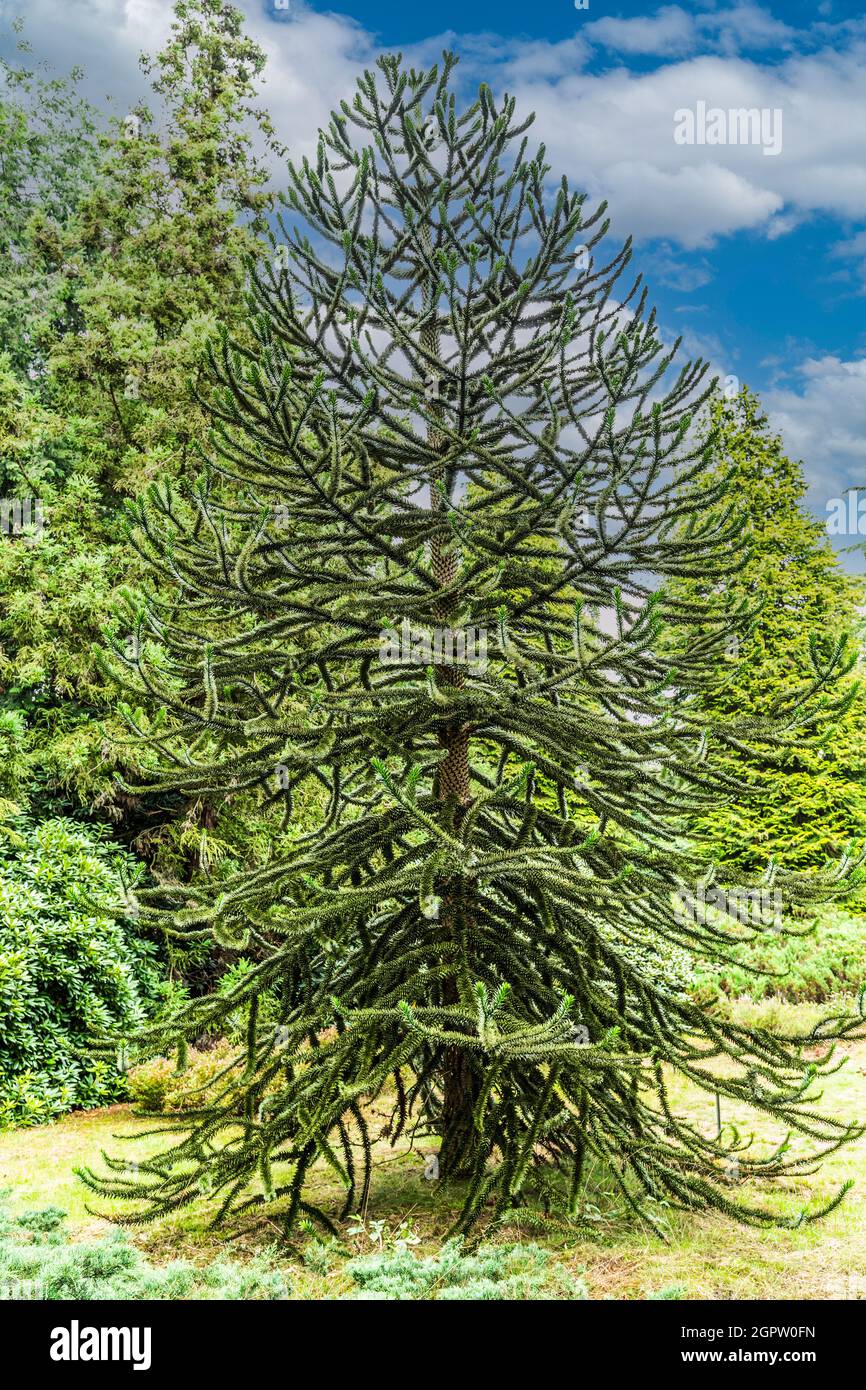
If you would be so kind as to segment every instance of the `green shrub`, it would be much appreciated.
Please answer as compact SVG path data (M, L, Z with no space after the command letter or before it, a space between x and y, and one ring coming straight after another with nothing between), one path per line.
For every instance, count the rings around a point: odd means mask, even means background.
M108 1103L126 1095L125 1078L115 1064L89 1054L95 1031L130 1029L140 1024L158 994L157 947L143 939L123 917L120 871L125 855L107 843L103 832L67 819L53 819L34 826L23 821L0 847L0 1127L41 1123L70 1109Z
M385 1251L350 1261L345 1268L361 1289L357 1297L399 1300L476 1301L558 1299L587 1299L588 1294L584 1278L548 1269L551 1253L534 1244L483 1246L472 1252L464 1251L461 1239L447 1241L436 1256L417 1257L407 1248Z
M27 1212L14 1218L0 1207L0 1300L165 1300L184 1299L207 1300L271 1300L288 1298L289 1286L268 1255L260 1255L244 1265L220 1260L202 1270L179 1260L159 1269L150 1265L122 1231L98 1240L72 1242L63 1225L65 1213L52 1206L43 1210Z
M738 963L713 966L704 961L697 961L691 993L702 1002L711 1003L724 996L733 997L747 995L756 1000L777 998L793 1003L825 1003L837 995L858 993L866 984L866 919L835 909L827 909L814 933L796 938L766 931L756 941L735 946L729 951ZM774 972L766 975L754 974L755 970Z
M211 1102L217 1084L221 1089L229 1078L218 1079L237 1050L225 1039L221 1039L212 1048L202 1051L190 1048L185 1068L179 1072L174 1058L170 1059L163 1056L153 1058L132 1067L128 1075L129 1095L138 1108L149 1115L201 1107Z
M160 1114L166 1110L169 1093L178 1079L175 1066L168 1058L158 1057L133 1067L127 1077L129 1096L139 1110L146 1114Z

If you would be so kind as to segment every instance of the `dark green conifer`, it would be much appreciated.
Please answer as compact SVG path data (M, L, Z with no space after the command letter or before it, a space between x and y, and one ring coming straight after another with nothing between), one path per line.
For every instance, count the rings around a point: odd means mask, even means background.
M215 351L214 441L208 472L191 495L158 488L136 512L135 545L178 593L171 609L154 600L138 609L126 685L158 715L128 714L161 763L160 787L218 798L256 787L290 819L296 797L320 795L320 824L269 864L216 888L161 885L142 911L186 935L209 933L256 962L227 995L199 999L140 1041L191 1040L245 1008L249 1027L218 1099L177 1118L178 1141L128 1180L118 1159L96 1189L139 1200L137 1220L178 1208L204 1189L218 1196L220 1214L277 1201L288 1230L301 1212L332 1220L309 1196L314 1164L339 1176L347 1212L366 1204L371 1178L370 1097L393 1097L390 1135L438 1134L441 1178L462 1179L458 1225L540 1206L578 1213L586 1160L601 1160L631 1205L715 1206L759 1225L778 1219L772 1207L739 1201L729 1173L736 1152L741 1176L796 1174L861 1131L817 1111L810 1087L827 1061L805 1062L803 1048L860 1026L842 1017L807 1039L753 1032L696 1008L661 963L669 948L723 956L736 926L704 919L699 890L714 878L681 836L687 819L738 788L705 772L707 743L796 738L802 722L828 716L824 693L847 661L838 644L772 723L753 717L710 728L693 699L721 661L730 627L749 615L717 616L674 665L662 637L670 622L695 624L694 604L667 605L658 586L669 577L730 574L743 562L742 528L722 477L695 494L712 446L690 428L706 394L701 363L675 370L639 283L623 284L630 248L602 257L606 221L550 174L509 97L498 104L487 87L461 112L449 85L454 59L423 73L384 57L322 134L316 161L292 172L291 217L272 263L255 269L251 296L255 351L223 341ZM779 1148L755 1155L731 1132L711 1138L671 1111L665 1069L780 1120ZM768 874L789 904L833 895L850 863L816 874ZM487 639L486 661L448 661L443 634L472 628ZM405 622L415 637L408 662L384 661ZM811 1138L812 1150L788 1151L784 1130Z

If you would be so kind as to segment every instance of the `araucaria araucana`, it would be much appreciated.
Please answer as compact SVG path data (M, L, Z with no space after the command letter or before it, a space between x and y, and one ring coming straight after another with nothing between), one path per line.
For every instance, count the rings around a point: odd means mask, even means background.
M371 1178L370 1098L392 1097L391 1141L414 1131L438 1136L440 1178L461 1182L457 1228L528 1209L580 1214L582 1179L591 1157L651 1221L658 1202L719 1208L759 1225L782 1219L777 1208L741 1199L734 1179L811 1171L817 1157L861 1132L814 1109L809 1088L824 1062L805 1062L803 1047L861 1026L840 1018L806 1040L753 1031L697 1007L675 976L676 952L724 955L744 926L702 905L721 871L697 859L681 831L689 817L739 790L704 762L710 744L783 746L833 710L829 687L849 663L839 646L772 719L707 724L694 695L716 676L730 635L750 613L716 614L675 666L661 637L669 625L697 626L694 606L663 596L666 578L731 574L743 561L745 535L723 477L697 490L713 441L691 427L709 392L701 362L677 370L640 285L623 283L630 248L600 255L607 224L550 172L508 97L498 103L487 87L461 112L452 88L453 56L420 72L384 57L322 133L316 160L291 171L290 218L269 262L251 272L252 351L224 340L214 348L213 451L199 487L184 495L159 486L137 510L133 541L177 598L137 608L126 687L159 715L127 714L160 759L159 787L214 798L257 788L291 821L299 796L319 806L318 824L275 848L273 862L208 887L164 884L145 895L142 915L246 953L253 964L229 993L196 1000L141 1041L192 1040L246 1009L247 1037L217 1096L172 1119L181 1137L163 1154L91 1185L139 1201L136 1219L148 1219L212 1192L222 1212L270 1207L290 1228L301 1212L329 1223L341 1210L309 1194L327 1170L345 1187L344 1213L366 1205ZM780 1120L779 1147L754 1153L734 1130L710 1135L671 1110L668 1071ZM747 930L790 930L802 903L832 896L852 862L816 874L773 872L745 887L781 892L787 921L751 921ZM463 661L441 638L469 628L486 635L485 660ZM383 661L383 639L408 621L422 657ZM787 1148L791 1129L815 1141L811 1150Z

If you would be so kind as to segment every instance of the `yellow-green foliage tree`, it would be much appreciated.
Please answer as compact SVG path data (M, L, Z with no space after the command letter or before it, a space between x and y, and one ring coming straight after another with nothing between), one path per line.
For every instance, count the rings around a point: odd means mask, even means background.
M789 459L756 398L745 386L734 400L716 399L710 409L710 424L716 432L715 463L699 486L710 486L723 475L729 476L752 541L745 562L730 575L677 580L667 587L671 601L751 613L728 644L716 685L696 698L698 705L715 719L783 717L791 689L814 681L813 650L825 658L841 637L849 636L853 662L863 583L845 573L821 523L803 508L806 489L801 463ZM824 727L783 746L711 748L710 756L727 776L743 782L752 794L730 805L720 802L694 816L690 830L714 858L746 872L762 869L769 859L794 869L817 868L866 831L866 714L854 667L835 693L849 696ZM707 624L698 623L687 640L706 634Z

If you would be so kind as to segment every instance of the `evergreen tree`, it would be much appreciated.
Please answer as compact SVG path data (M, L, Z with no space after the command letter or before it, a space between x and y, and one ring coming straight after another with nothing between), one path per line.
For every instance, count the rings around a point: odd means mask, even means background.
M220 0L178 0L170 35L158 55L141 59L157 112L144 105L106 122L77 98L74 80L36 77L23 60L2 70L0 129L5 148L0 177L0 327L10 360L0 359L0 496L39 498L45 523L39 545L0 542L0 706L24 731L2 789L20 803L63 810L84 805L135 830L141 805L118 789L117 773L141 776L134 750L106 737L123 733L111 716L115 695L90 653L122 584L136 579L135 559L123 540L123 503L159 475L182 473L208 429L195 395L206 373L206 344L218 321L242 332L244 257L259 244L269 203L261 153L279 153L268 118L254 104L265 55L244 32L242 14ZM165 838L214 836L213 821L197 812L183 831L165 830ZM154 839L166 821L150 808L144 823ZM170 810L180 825L185 809L180 799Z
M49 77L30 66L32 49L24 37L21 19L11 22L19 57L17 63L0 57L0 147L4 153L0 170L0 345L11 370L37 394L45 389L46 349L72 322L68 282L58 249L63 233L92 190L99 161L97 112L77 93L81 73L75 69L69 78Z
M821 523L804 511L805 483L801 465L788 458L753 393L744 387L734 400L714 399L709 417L715 440L712 464L700 486L726 476L734 487L749 538L747 563L719 584L710 576L672 582L669 598L696 602L706 610L748 608L755 615L731 640L715 686L702 692L699 703L711 718L725 720L739 716L772 717L777 701L791 688L811 681L813 647L826 658L841 637L851 637L858 627L863 583L844 573ZM720 749L719 764L725 775L743 783L743 794L734 806L715 806L695 818L691 828L710 856L745 872L759 871L769 859L796 869L818 868L866 830L866 746L859 686L852 674L842 682L839 693L848 697L833 720L788 748Z
M598 259L607 223L563 182L551 193L543 149L533 153L511 97L497 104L488 87L462 112L449 85L453 56L422 73L383 57L322 134L316 161L291 170L295 226L252 278L253 350L224 338L215 349L211 467L189 493L161 484L134 511L134 542L158 575L176 586L172 604L152 597L136 609L137 649L115 654L127 671L129 724L162 761L161 789L229 798L255 786L291 814L306 788L327 791L320 825L264 867L212 888L166 884L142 894L143 915L192 940L211 931L222 946L253 951L256 963L225 996L200 999L138 1039L143 1048L185 1043L245 1007L249 1031L218 1096L175 1120L181 1136L130 1179L116 1158L108 1176L82 1174L97 1192L144 1201L128 1219L147 1220L213 1191L221 1216L283 1199L287 1231L301 1213L331 1221L310 1196L311 1170L319 1160L346 1185L345 1213L367 1202L372 1168L366 1101L391 1095L393 1143L408 1131L439 1135L439 1176L463 1179L458 1227L543 1205L577 1212L586 1159L601 1160L630 1203L652 1218L651 1200L719 1208L759 1225L779 1218L773 1207L738 1200L729 1171L736 1152L741 1176L796 1174L862 1131L815 1110L811 1083L830 1058L806 1062L802 1050L860 1027L856 1017L836 1018L808 1038L774 1037L704 1013L632 947L641 939L723 957L731 932L681 906L714 871L686 845L685 824L737 786L707 769L706 744L788 743L833 711L827 692L847 662L838 643L772 724L750 716L711 725L694 696L716 673L733 620L721 616L675 661L662 655L668 624L695 623L699 604L669 604L659 581L713 574L721 584L743 564L742 527L722 478L695 492L713 450L691 427L707 394L702 363L673 368L639 282L620 287L631 249ZM814 1141L812 1151L751 1153L744 1137L703 1134L672 1112L664 1069L765 1112ZM818 875L779 872L774 881L790 903L838 892L850 861ZM267 995L278 1021L259 1022L258 1001ZM485 636L487 653L466 650L468 631ZM167 655L163 665L146 659L148 637Z
M143 102L113 122L96 184L69 233L63 253L77 268L76 300L78 327L54 345L50 364L60 381L78 384L80 406L99 424L108 444L103 462L115 475L115 487L131 495L160 473L182 471L204 432L195 397L205 372L207 340L218 322L240 329L245 257L256 249L271 202L261 153L283 154L267 115L252 104L266 56L243 30L243 14L224 0L175 0L170 38L156 56L141 55L141 66L153 89L155 112Z

